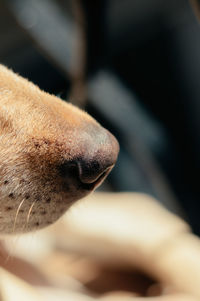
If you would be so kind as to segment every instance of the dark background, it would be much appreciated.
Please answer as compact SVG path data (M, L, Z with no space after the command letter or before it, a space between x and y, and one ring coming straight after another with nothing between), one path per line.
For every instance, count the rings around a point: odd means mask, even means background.
M37 84L41 88L81 106L115 134L120 142L121 148L118 163L102 189L118 191L133 191L149 193L154 196L168 208L174 212L184 216L190 223L195 233L200 234L200 186L199 181L200 155L200 27L189 2L185 0L103 0L97 1L59 0L14 0L6 1L0 0L0 62Z

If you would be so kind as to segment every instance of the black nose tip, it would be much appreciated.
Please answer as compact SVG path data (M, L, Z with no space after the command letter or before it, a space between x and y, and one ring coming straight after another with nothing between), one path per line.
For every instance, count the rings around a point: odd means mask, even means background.
M113 135L106 131L106 139L103 140L103 143L99 143L98 147L95 148L96 150L88 145L87 151L81 160L78 161L78 168L79 178L82 183L86 184L99 183L107 176L114 166L116 162L119 150L119 145L117 141Z
M114 136L104 129L103 128L103 133L95 136L90 135L88 139L84 143L79 145L79 155L74 157L74 159L66 162L59 167L60 173L62 177L71 182L74 179L79 188L79 183L86 184L90 184L92 185L82 187L89 187L93 188L100 184L109 173L113 167L116 162L119 150L119 145L117 141Z

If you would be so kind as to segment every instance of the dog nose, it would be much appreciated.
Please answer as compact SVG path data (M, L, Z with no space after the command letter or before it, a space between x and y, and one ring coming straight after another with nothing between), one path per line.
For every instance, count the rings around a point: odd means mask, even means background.
M62 176L66 178L69 176L71 176L76 179L79 183L86 184L92 184L93 187L101 183L111 170L116 162L119 150L119 145L115 137L111 133L104 129L102 129L100 133L86 135L86 139L85 139L83 144L79 145L79 155L71 161L67 162L61 166Z
M111 133L104 129L104 134L99 135L99 138L97 134L94 140L90 140L91 145L87 145L87 150L81 159L77 161L78 168L78 172L80 181L85 184L91 184L99 182L107 176L112 169L116 162L119 150L119 145L115 137ZM96 145L94 147L94 141L95 141Z

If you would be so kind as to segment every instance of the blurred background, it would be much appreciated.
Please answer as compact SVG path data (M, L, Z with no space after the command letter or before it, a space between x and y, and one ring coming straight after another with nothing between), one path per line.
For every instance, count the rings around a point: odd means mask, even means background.
M200 234L200 186L199 182L200 158L200 28L189 0L95 0L0 0L0 62L37 84L41 89L54 94L83 108L119 138L121 148L118 163L101 189L111 191L134 191L147 193L155 197L171 211L185 217L192 227L195 233Z

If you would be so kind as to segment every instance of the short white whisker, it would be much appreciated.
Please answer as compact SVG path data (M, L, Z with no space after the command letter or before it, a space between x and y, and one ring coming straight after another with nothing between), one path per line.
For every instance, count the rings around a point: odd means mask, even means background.
M17 210L15 217L13 228L12 232L13 232L14 234L15 230L17 219L19 212L19 211L23 204L25 200L24 198L20 203Z
M35 205L35 201L34 201L31 206L28 212L25 226L25 229L27 225L28 226L29 221L32 210L34 205Z

